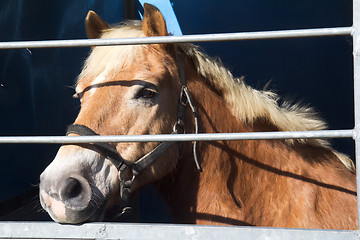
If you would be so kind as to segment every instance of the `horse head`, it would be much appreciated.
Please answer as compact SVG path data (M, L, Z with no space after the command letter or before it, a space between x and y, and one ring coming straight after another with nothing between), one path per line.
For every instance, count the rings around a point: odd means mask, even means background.
M94 47L86 61L77 82L75 96L79 98L81 103L81 108L73 126L80 126L99 135L128 135L167 134L173 132L174 123L178 120L178 109L181 86L179 77L175 45L169 44L154 44L150 45L138 45ZM76 223L102 220L105 212L120 201L121 180L127 181L132 180L130 191L134 191L144 185L158 180L171 172L176 166L178 150L177 144L171 144L148 166L143 166L139 174L129 167L124 167L119 175L119 167L105 154L101 152L96 144L71 144L61 146L55 158L40 176L40 197L42 206L55 221L62 223ZM93 12L89 12L86 21L86 29L89 38L117 38L167 36L167 31L165 21L159 10L151 5L145 4L145 11L142 23L138 22L128 22L116 27L112 28L97 15ZM157 147L160 143L151 142L105 144L113 153L119 155L120 166L130 166ZM68 135L81 135L81 133L69 131Z

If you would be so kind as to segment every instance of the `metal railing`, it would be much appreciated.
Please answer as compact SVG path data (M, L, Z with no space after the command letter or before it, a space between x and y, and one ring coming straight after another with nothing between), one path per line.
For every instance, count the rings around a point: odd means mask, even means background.
M232 140L263 139L315 138L353 138L355 142L356 165L360 166L360 0L353 0L353 27L347 27L312 29L296 30L268 31L244 33L208 34L197 35L175 36L143 38L120 39L67 40L41 41L15 42L6 42L0 43L0 49L29 48L78 47L139 44L169 43L178 42L240 41L245 40L310 37L352 35L353 39L354 74L354 101L355 123L354 129L295 132L274 132L201 134L171 135L121 136L68 136L0 137L0 144L7 143L73 143L96 142L110 142L187 141ZM207 239L236 239L240 236L246 238L294 239L306 239L310 238L317 239L359 239L360 231L293 229L250 227L227 227L163 224L136 224L114 223L88 223L80 226L62 225L50 222L0 222L0 238L19 238L36 239L53 238L72 239L76 238L89 239L157 239L161 238L174 239L200 238ZM360 167L357 168L357 191L360 192ZM360 202L358 198L358 217L360 217Z
M142 135L130 135L96 136L36 136L0 137L0 144L8 143L13 144L44 144L48 143L55 144L64 144L98 142L116 143L117 142L157 142L176 141L174 142L183 141L209 141L232 140L249 140L272 139L295 139L318 138L355 138L357 132L353 130L332 130L310 131L266 132L252 132L230 133L211 133L189 134L180 134Z
M195 42L206 42L229 41L254 40L267 39L292 38L297 37L310 37L331 36L348 35L352 33L353 27L338 27L336 28L326 28L312 29L290 30L270 31L252 32L228 33L212 34L204 34L192 35L172 36L154 37L132 38L110 39L90 39L68 40L58 40L36 41L8 42L0 43L0 49L38 48L73 47L107 46L114 45L128 45L151 44L155 44Z

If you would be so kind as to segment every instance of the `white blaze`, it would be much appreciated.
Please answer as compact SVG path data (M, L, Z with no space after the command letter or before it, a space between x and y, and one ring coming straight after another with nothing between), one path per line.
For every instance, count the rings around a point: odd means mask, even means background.
M90 96L91 96L95 93L99 86L99 84L104 83L106 79L107 75L107 72L103 72L97 76L90 85L91 88L89 94L90 92Z

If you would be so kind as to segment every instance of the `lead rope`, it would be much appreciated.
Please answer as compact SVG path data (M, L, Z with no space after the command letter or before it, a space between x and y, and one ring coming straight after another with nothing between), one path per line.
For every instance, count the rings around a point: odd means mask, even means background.
M185 114L181 112L184 112L183 107L184 108L188 103L192 111L194 118L195 130L195 134L199 134L199 117L197 109L193 103L192 95L191 94L187 87L185 75L185 71L184 62L182 57L180 53L177 50L176 58L178 69L179 79L182 87L181 91L179 108L182 108L178 110L179 114ZM202 168L199 161L198 156L198 142L194 140L193 145L193 154L195 163L197 168L199 172L202 172ZM184 127L184 121L183 123L184 116L179 116L178 114L178 121L177 123L183 127ZM185 102L183 98L185 92L186 101ZM182 132L185 133L185 127ZM179 119L182 119L181 122L179 122ZM175 129L176 124L173 128Z
M199 130L199 117L198 112L192 101L192 97L187 87L184 87L183 90L185 93L188 99L188 102L191 109L194 117L195 127L195 134L198 134ZM199 172L202 172L202 168L198 159L198 142L196 141L194 141L193 146L193 154L195 163Z

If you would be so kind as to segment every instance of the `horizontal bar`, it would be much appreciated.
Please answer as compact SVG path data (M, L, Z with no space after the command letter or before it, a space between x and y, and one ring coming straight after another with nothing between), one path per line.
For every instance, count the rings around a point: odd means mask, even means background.
M20 144L36 143L65 144L77 143L100 142L154 142L177 141L209 141L232 140L245 140L268 139L297 139L320 138L354 138L354 130L323 130L321 131L304 131L298 132L294 131L284 132L254 132L232 133L213 133L191 134L172 134L150 135L128 135L106 136L18 136L0 137L0 144Z
M11 238L44 239L48 238L55 239L128 239L170 239L174 240L193 239L228 239L232 240L241 238L246 239L293 239L291 240L304 239L349 240L353 240L357 239L358 231L332 230L301 229L279 228L249 227L211 226L172 224L140 224L118 223L87 223L80 226L72 225L62 225L52 222L0 222L0 238Z
M269 31L249 32L230 33L208 34L202 34L190 35L174 36L154 37L132 38L104 39L89 39L67 40L28 41L8 42L0 42L0 49L10 49L33 48L78 47L100 46L119 45L132 45L147 44L168 43L201 42L226 41L254 40L257 39L274 39L283 38L306 37L334 36L343 35L350 35L352 32L352 27L339 27L335 28L325 28L311 29L289 30Z

